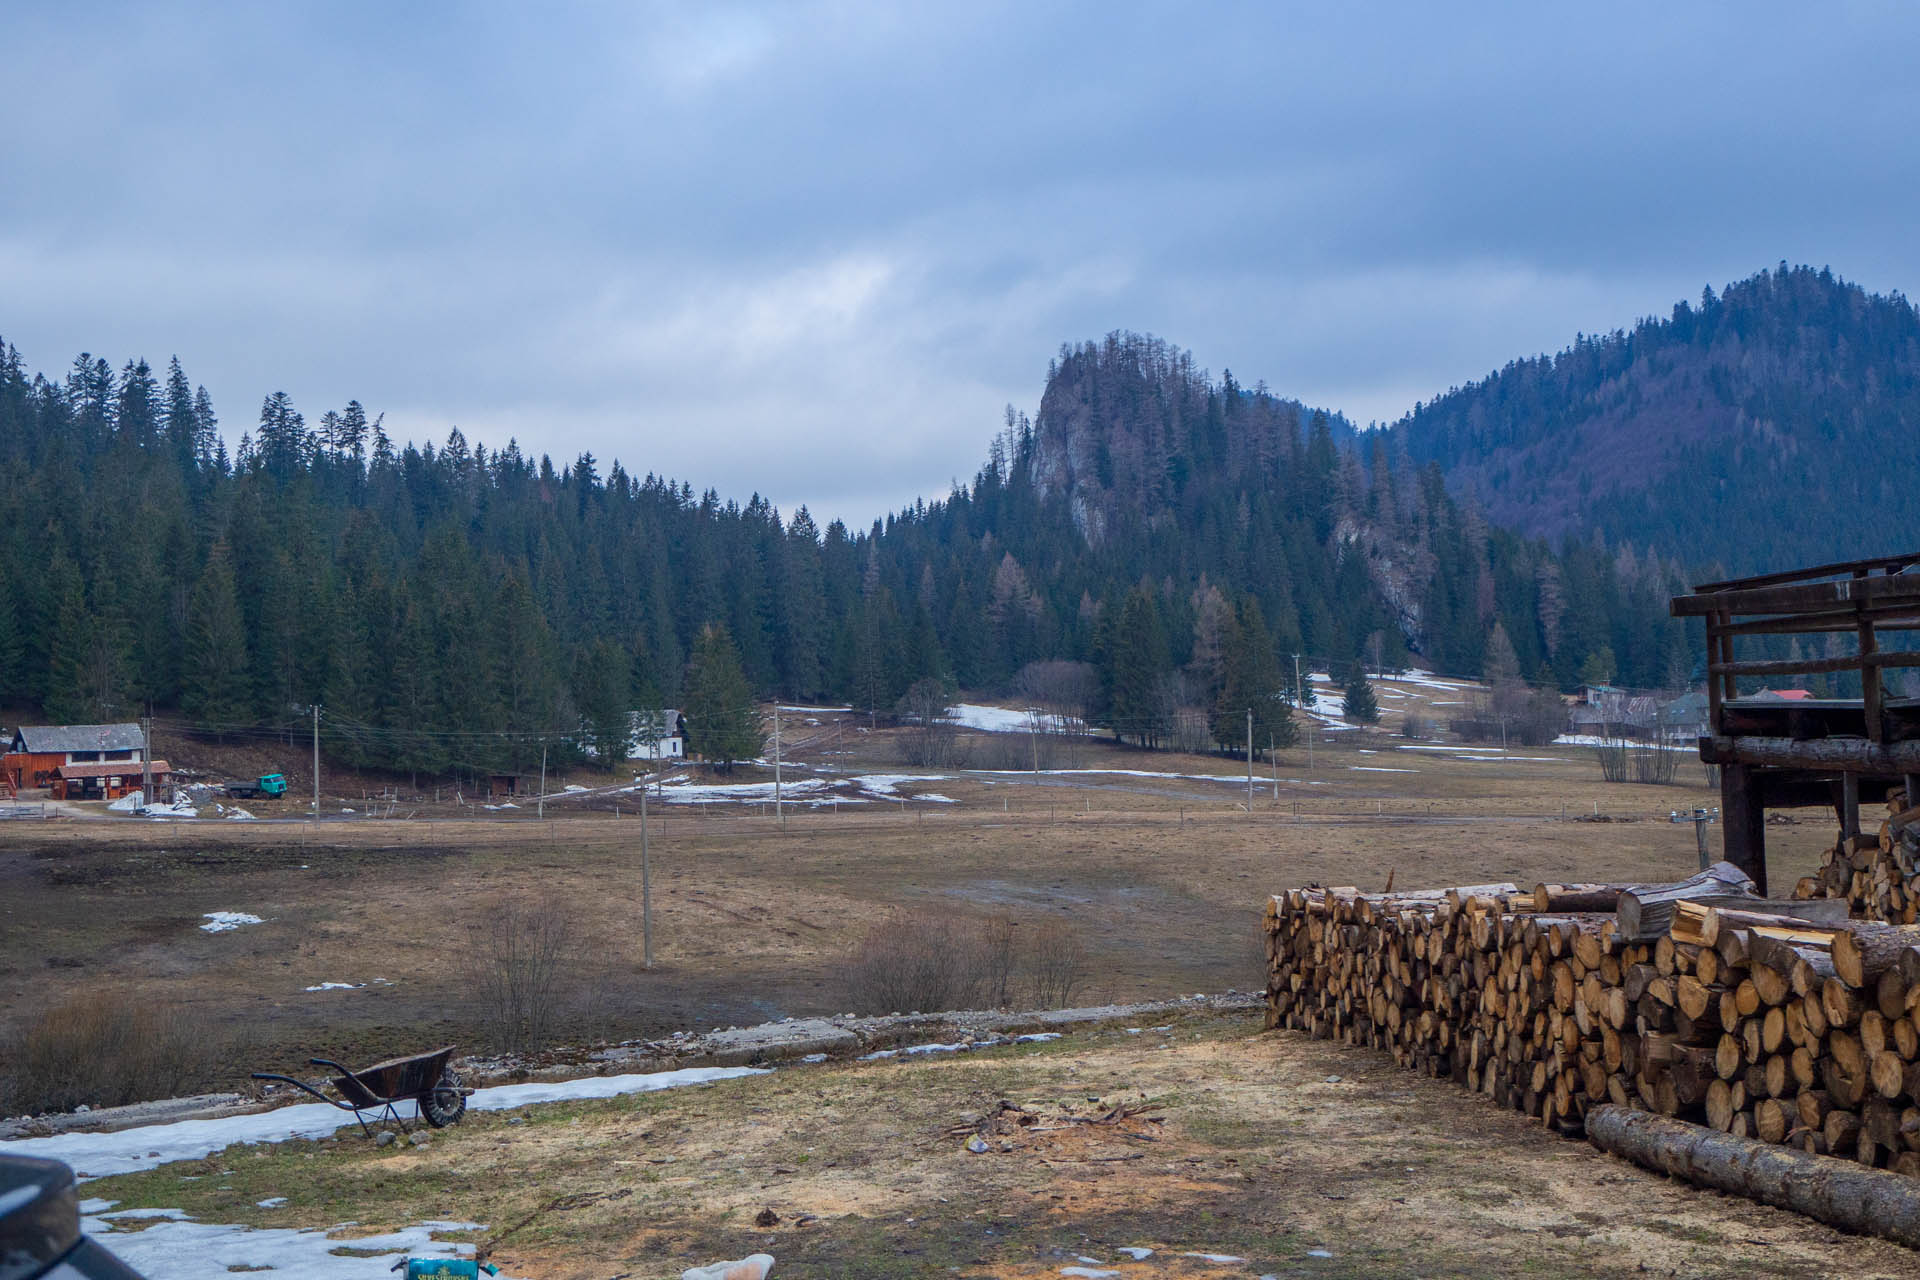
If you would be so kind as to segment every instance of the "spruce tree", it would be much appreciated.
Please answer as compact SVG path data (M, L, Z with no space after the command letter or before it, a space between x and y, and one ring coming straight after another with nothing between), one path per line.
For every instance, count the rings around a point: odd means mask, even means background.
M1145 588L1134 588L1122 606L1111 640L1110 701L1108 716L1117 736L1131 739L1144 747L1157 747L1168 730L1168 708L1165 701L1166 681L1171 671L1169 643L1153 594Z
M581 654L576 664L574 699L580 711L587 737L602 768L620 769L632 754L635 738L628 657L608 641L602 638Z
M1223 748L1244 750L1248 710L1252 712L1253 745L1255 752L1294 745L1297 730L1293 722L1290 692L1261 609L1255 597L1244 597L1226 635L1225 680L1212 717L1214 738Z
M695 646L686 681L684 716L686 720L690 746L719 771L727 773L738 760L758 758L764 745L757 711L734 644L723 625L715 623L705 626Z
M1367 677L1364 666L1356 660L1352 666L1345 685L1343 701L1343 717L1350 722L1361 724L1376 724L1381 716L1374 691Z
M230 555L225 543L216 542L190 598L186 673L182 689L183 706L196 720L207 724L230 725L247 720L250 703L250 676L245 634Z

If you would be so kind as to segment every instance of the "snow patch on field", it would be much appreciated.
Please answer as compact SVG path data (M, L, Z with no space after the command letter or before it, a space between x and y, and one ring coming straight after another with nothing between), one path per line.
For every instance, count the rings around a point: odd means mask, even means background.
M349 1121L341 1110L324 1103L295 1104L260 1113L147 1126L106 1133L75 1133L0 1142L0 1153L64 1160L83 1176L96 1177L141 1171L172 1161L201 1158L235 1144L253 1144L329 1136ZM766 1073L762 1068L702 1068L501 1086L479 1090L468 1100L471 1110L496 1111L555 1101L605 1098L701 1084ZM412 1119L415 1105L410 1101L395 1105L402 1116Z
M261 917L246 912L216 911L203 914L207 922L198 927L204 932L214 933L234 930L246 926L265 923Z
M962 727L989 732L1027 732L1034 726L1035 717L1028 711L977 704L958 704L948 709L947 718Z
M210 1275L263 1270L282 1280L385 1280L397 1257L462 1258L473 1256L475 1244L432 1239L435 1232L473 1232L485 1229L483 1224L452 1221L431 1221L381 1235L346 1238L330 1234L351 1223L326 1230L261 1229L199 1222L177 1210L111 1212L95 1209L82 1218L82 1229L149 1280L199 1280ZM332 1250L349 1247L375 1256L338 1255ZM146 1223L137 1229L119 1229L120 1221Z
M869 774L840 779L824 778L805 778L783 783L780 789L783 802L815 808L838 804L864 804L877 800L925 800L937 803L955 803L945 796L904 794L898 789L904 785L948 781L951 775ZM660 786L651 793L670 804L772 803L775 798L775 784L771 782L724 784L704 784L684 781Z

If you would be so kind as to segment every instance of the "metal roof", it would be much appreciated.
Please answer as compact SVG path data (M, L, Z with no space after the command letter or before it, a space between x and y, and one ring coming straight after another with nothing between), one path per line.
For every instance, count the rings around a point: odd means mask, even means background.
M18 749L30 754L60 754L89 751L139 750L144 742L140 725L135 723L51 726L22 726L16 731L15 742Z
M136 777L142 775L142 766L138 760L63 764L54 771L58 776L69 780L112 776L125 777ZM164 760L154 760L147 768L156 776L165 775L171 772L169 763Z

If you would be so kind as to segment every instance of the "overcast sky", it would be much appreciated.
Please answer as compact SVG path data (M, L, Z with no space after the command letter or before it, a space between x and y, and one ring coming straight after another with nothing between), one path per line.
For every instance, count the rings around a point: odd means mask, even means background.
M472 440L608 461L859 523L972 476L1007 402L1032 412L1057 347L1124 327L1189 347L1201 365L1370 421L1522 356L1630 322L1782 260L1825 265L1875 291L1916 291L1920 8L1908 5L1386 6L973 3L961 5L140 5L7 4L0 92L0 334L52 376L80 352L181 362L212 394L230 440L254 422L263 395L285 389L309 418L358 397L398 436L441 440L456 423Z

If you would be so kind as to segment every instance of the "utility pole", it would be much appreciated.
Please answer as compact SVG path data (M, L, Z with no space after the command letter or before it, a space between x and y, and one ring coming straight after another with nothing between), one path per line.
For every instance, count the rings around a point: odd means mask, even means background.
M151 716L142 717L142 746L141 750L142 768L142 804L151 805L155 803L152 786L151 762L152 758L151 739Z
M1247 810L1250 816L1253 812L1254 804L1253 757L1253 711L1250 706L1246 711L1247 725Z
M1273 796L1276 806L1278 799L1277 758L1277 750L1271 732L1269 745L1270 763L1272 774Z
M543 741L542 748L541 769L537 807L537 817L543 820L547 769L547 744Z
M1293 658L1296 681L1295 682L1295 690L1296 700L1304 707L1307 701L1305 688L1302 682L1300 660L1300 654L1294 653Z
M1038 712L1036 708L1028 707L1030 739L1032 751L1032 768L1035 773L1039 773L1037 744Z
M784 830L784 816L782 782L781 737L780 707L776 700L774 707L775 795L776 815L780 825Z
M650 970L653 964L651 921L650 865L647 792L644 784L641 789L641 823L643 902L643 966Z
M319 752L319 726L321 707L318 703L311 706L312 716L312 759L313 781L313 811L316 821L320 814L320 775Z

